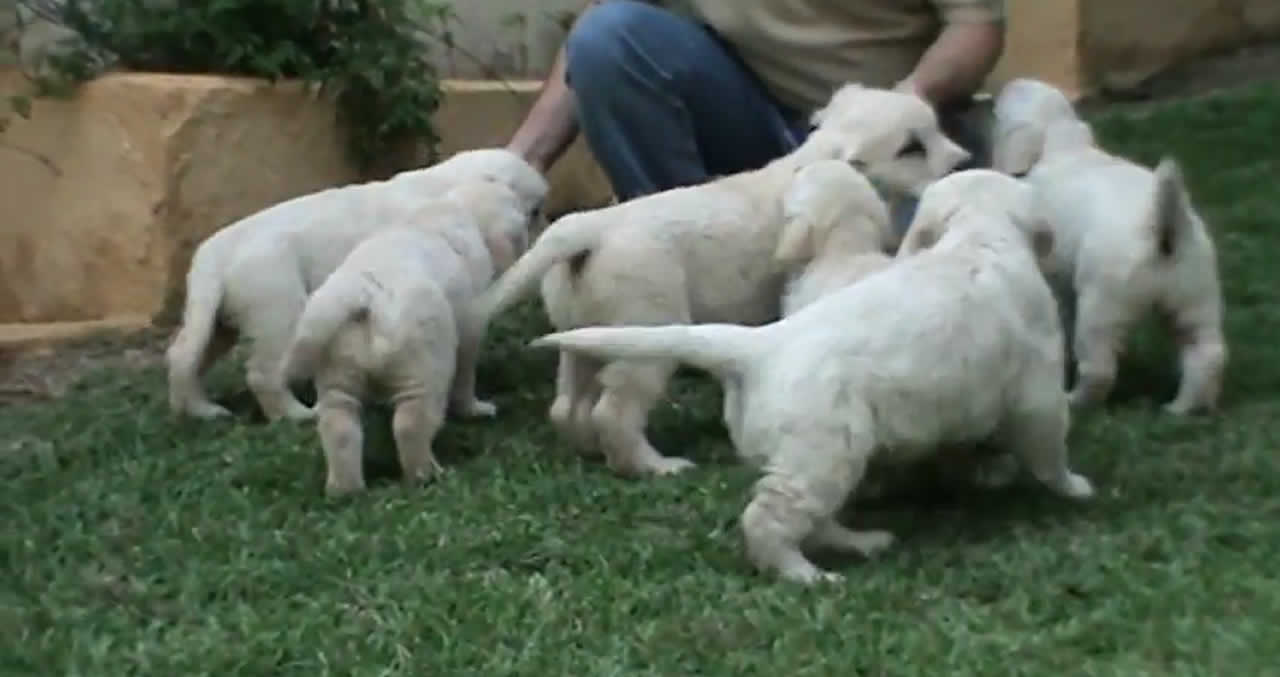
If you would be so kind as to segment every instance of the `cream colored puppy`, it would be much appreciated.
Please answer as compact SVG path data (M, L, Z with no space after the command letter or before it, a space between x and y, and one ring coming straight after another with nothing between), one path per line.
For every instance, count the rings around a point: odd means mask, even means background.
M281 381L315 378L319 434L328 464L327 494L338 495L363 490L361 404L371 394L383 395L394 405L393 432L406 482L424 481L441 469L432 452L432 442L448 411L464 416L493 416L497 407L475 397L475 360L484 327L470 312L470 302L500 271L505 270L528 245L527 215L510 205L503 205L495 194L472 186L456 189L469 192L468 200L489 200L497 206L479 222L466 211L444 200L425 206L409 226L379 231L356 247L308 300L282 363Z
M925 147L932 174L940 177L968 155L940 132L933 108L913 95L847 85L837 92L827 106L813 115L817 128L800 148L760 169L643 197L602 209L565 216L550 226L528 251L481 299L484 314L491 316L526 296L541 280L544 304L553 325L560 329L596 325L726 322L757 325L778 318L786 269L773 259L783 234L782 197L801 168L826 160L874 164L891 161L915 138ZM591 449L599 442L610 466L622 474L667 474L692 466L687 459L664 456L650 444L644 432L649 410L662 395L675 362L620 360L607 364L562 352L551 418L557 427Z
M432 167L399 174L388 180L333 188L283 202L248 217L214 234L196 249L187 278L186 302L182 324L167 353L170 406L174 411L206 419L230 414L208 398L200 384L199 374L233 346L241 333L251 339L254 346L245 366L248 385L268 419L312 417L311 413L278 378L279 361L309 292L318 287L360 241L458 185L488 181L507 188L502 202L534 217L548 189L545 178L516 155L505 150L485 149L459 153Z
M1004 163L996 168L1012 173L1026 171L1025 180L1035 188L1057 239L1052 282L1075 295L1071 349L1076 365L1076 381L1071 393L1072 404L1080 406L1104 401L1113 387L1119 357L1132 327L1152 308L1168 319L1180 348L1181 382L1175 398L1164 406L1167 412L1180 415L1216 409L1228 354L1222 328L1223 302L1213 241L1195 208L1176 161L1166 156L1154 171L1099 148L1088 124L1078 119L1059 91L1032 80L1013 90L1015 80L1000 94L996 127L1011 130L996 139L995 156Z
M741 391L742 414L733 424L738 455L765 471L741 520L749 556L758 567L804 583L840 578L813 565L801 549L823 546L870 554L891 545L892 535L882 531L853 531L838 524L834 516L872 463L905 463L929 456L952 444L994 439L1021 459L1036 478L1060 495L1084 500L1094 494L1090 481L1069 469L1066 439L1071 415L1062 382L1063 347L1055 300L1037 265L1053 245L1048 229L1035 215L1031 189L1008 176L988 170L969 170L946 177L926 189L906 239L928 247L863 280L816 301L786 319L760 327L719 324L582 328L541 337L532 344L583 353L602 359L674 359L709 371Z
M783 218L786 224L775 258L785 265L800 263L804 268L790 273L784 290L781 307L782 316L789 316L821 297L854 283L888 266L893 259L887 252L895 250L897 243L886 204L866 177L845 163L829 161L807 166L798 172L782 202Z

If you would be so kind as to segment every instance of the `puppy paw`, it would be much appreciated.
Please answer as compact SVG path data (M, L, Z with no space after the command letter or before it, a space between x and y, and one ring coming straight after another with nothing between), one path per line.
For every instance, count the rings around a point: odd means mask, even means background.
M807 539L806 545L830 549L843 552L854 553L869 558L874 557L891 547L896 539L891 532L883 530L873 530L859 531L850 529L832 521L822 526Z
M315 409L300 404L289 407L284 414L284 418L298 422L314 420L317 416Z
M491 418L496 416L499 408L491 402L477 399L474 399L466 403L455 406L455 413L464 418Z
M1060 489L1060 493L1066 497L1078 500L1086 500L1094 497L1095 491L1090 481L1082 475L1072 473L1067 476Z
M840 573L823 570L811 564L805 566L797 566L780 570L779 575L784 580L808 586L827 583L839 583L844 581L845 577Z
M229 417L233 414L228 409L212 402L201 402L189 405L186 411L189 415L195 418L206 420Z
M661 457L651 461L646 471L651 474L659 476L664 476L677 474L686 470L696 467L695 463L686 459L678 457Z
M1187 416L1201 412L1208 413L1212 411L1212 406L1198 405L1194 402L1182 400L1174 400L1161 407L1165 412L1171 415L1182 417Z
M363 482L337 481L331 479L326 482L325 491L326 496L331 499L339 499L353 495L362 492L365 488Z

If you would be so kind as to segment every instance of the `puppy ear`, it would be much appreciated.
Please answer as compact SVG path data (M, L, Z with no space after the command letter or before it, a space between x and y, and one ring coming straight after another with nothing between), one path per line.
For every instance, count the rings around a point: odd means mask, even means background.
M898 258L909 256L932 247L938 241L939 233L935 227L913 224L908 230L896 254Z
M1055 240L1052 230L1042 221L1038 221L1033 227L1029 235L1032 249L1037 259L1044 260L1048 259L1053 252Z
M1023 227L1027 232L1027 238L1037 261L1041 262L1042 267L1047 264L1053 254L1053 245L1057 241L1053 236L1053 230L1044 219L1037 219Z
M1040 160L1045 146L1045 131L1042 125L1025 123L1002 129L998 124L992 151L992 165L995 170L1014 176L1021 176L1029 172Z
M902 258L929 249L940 239L945 226L946 217L939 215L935 202L927 194L918 204L913 218L907 229L897 253L896 258Z
M935 178L939 178L949 173L971 157L970 153L947 136L939 129L934 127L924 130L918 130L917 135L925 150L929 168Z
M786 220L783 226L779 240L774 253L774 260L785 265L796 264L811 259L814 255L814 248L812 240L812 224L809 219L801 217L794 217Z

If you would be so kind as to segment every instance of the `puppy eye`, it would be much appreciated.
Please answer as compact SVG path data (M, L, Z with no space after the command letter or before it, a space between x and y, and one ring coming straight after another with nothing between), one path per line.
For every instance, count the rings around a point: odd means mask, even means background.
M910 132L907 137L906 142L898 152L895 158L902 158L909 155L917 154L923 154L925 151L924 147L918 136L915 132Z

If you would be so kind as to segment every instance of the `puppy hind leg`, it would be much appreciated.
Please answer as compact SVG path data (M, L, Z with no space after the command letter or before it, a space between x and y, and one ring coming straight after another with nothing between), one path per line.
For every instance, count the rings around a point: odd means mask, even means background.
M296 398L281 375L280 364L292 338L298 320L306 303L307 294L302 281L295 273L277 270L273 276L259 275L250 288L256 297L237 304L242 310L242 330L252 341L251 353L245 364L247 383L268 420L273 421L283 418L302 420L313 418L316 413Z
M806 584L843 579L840 574L822 570L806 557L802 547L829 547L870 556L888 547L893 541L892 534L882 531L854 531L839 525L834 516L864 475L873 444L860 436L851 439L840 431L811 428L791 435L785 442L790 448L778 450L765 468L765 475L756 483L752 500L743 513L741 520L748 557L759 570L775 572L785 580ZM815 450L822 450L826 456L814 455Z
M1177 328L1181 374L1177 396L1163 407L1167 412L1176 415L1185 415L1197 411L1211 411L1216 408L1228 355L1226 344L1221 331L1221 321L1214 312L1210 318L1196 318L1196 322L1188 322L1183 318L1175 317L1174 321Z
M392 422L393 432L405 484L420 484L443 472L442 468L432 451L432 443L444 420L444 412L441 406L432 407L432 398L416 396L396 402ZM444 397L436 398L437 403L442 404Z
M557 393L548 413L550 420L559 433L582 453L589 454L599 452L599 445L591 420L591 411L600 396L600 386L597 378L601 365L596 359L566 351L560 351L557 374Z
M1114 298L1099 290L1088 290L1080 295L1078 307L1076 312L1073 344L1077 375L1075 384L1070 393L1070 402L1073 407L1083 407L1099 403L1105 400L1113 388L1117 371L1117 356L1130 321Z
M181 330L166 353L169 387L170 408L176 412L185 412L197 418L208 419L232 415L229 410L211 400L204 389L200 377L213 364L233 348L238 338L237 331L220 325L215 325L213 334L203 353L199 355L194 354L189 334L185 334Z
M326 389L321 393L317 408L317 425L327 463L326 495L337 497L365 490L362 462L363 432L361 425L359 400L335 389Z
M1008 418L997 434L1001 446L1015 454L1036 479L1061 496L1082 500L1092 497L1094 492L1091 482L1084 476L1073 472L1069 466L1067 435L1070 422L1070 409L1066 402L1059 400L1056 404L1040 398L1044 406L1024 409Z
M610 467L622 475L661 475L674 474L694 466L693 462L683 458L664 456L652 446L645 435L648 413L663 394L668 380L675 370L676 364L665 361L619 361L611 363L602 370L600 377L604 387L601 395L591 411L591 419Z

